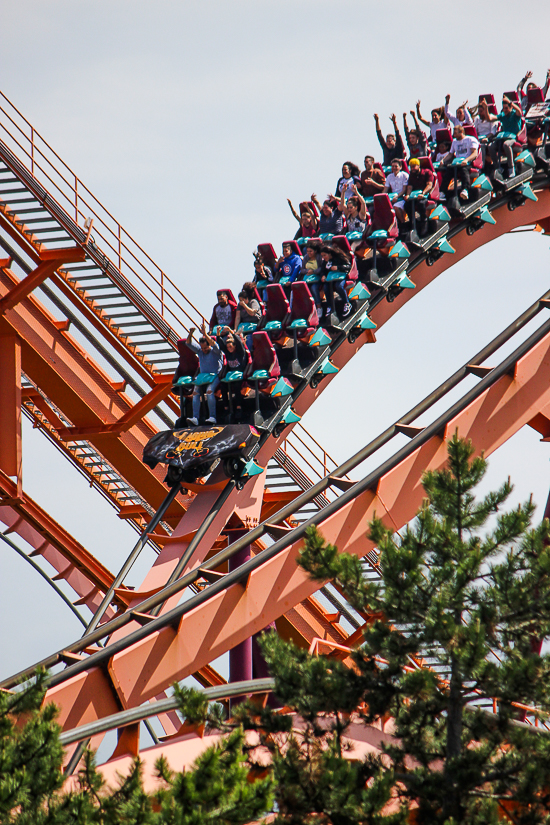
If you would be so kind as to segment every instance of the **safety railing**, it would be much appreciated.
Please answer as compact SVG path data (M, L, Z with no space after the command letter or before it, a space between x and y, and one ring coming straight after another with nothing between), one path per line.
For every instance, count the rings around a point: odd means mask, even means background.
M30 173L49 193L76 224L90 236L101 250L130 282L144 290L144 296L148 301L180 336L191 326L198 327L203 316L175 283L153 260L92 193L4 94L0 90L0 138L27 168Z
M57 202L75 223L95 240L96 244L134 287L141 288L147 300L179 337L184 337L189 326L199 327L202 314L92 193L40 134L0 90L0 138L36 180ZM300 423L281 446L284 451L314 484L338 465ZM93 223L91 230L87 222L91 219Z

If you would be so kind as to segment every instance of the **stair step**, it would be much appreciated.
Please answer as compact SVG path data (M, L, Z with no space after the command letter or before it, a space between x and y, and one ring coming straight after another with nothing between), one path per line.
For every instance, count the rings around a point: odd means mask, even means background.
M48 222L49 223L56 223L56 220L47 214L42 217L18 220L15 222L18 224L27 224L44 223Z
M129 333L132 337L143 336L157 334L156 330L152 329L151 330L147 330L137 331L133 333ZM145 344L154 343L153 341L149 342L142 342ZM164 338L159 339L164 342Z
M144 359L144 363L149 364L159 364L163 363L174 362L175 360L179 360L179 357L176 353L172 358L158 359Z
M16 189L0 189L0 195L12 194L19 193L27 193L28 191L27 189L23 188L18 188Z
M113 287L112 283L108 280L106 283L100 284L83 287L77 287L77 291L96 291ZM97 300L104 298L125 297L123 293L118 291L107 295L98 295L96 299Z
M49 214L42 205L37 207L31 207L20 210L18 210L17 214L28 214L40 212L44 212L49 218ZM24 201L18 201L22 203L26 201ZM10 207L10 211L12 211L11 209Z
M139 312L128 312L126 313L119 313L110 315L111 318L117 318L135 316L139 316L142 314ZM145 323L150 324L150 322L148 321L140 322L141 323Z
M126 299L124 303L120 303L100 305L98 303L98 308L104 309L121 308L126 308L134 305ZM121 295L116 297L125 298L125 296ZM93 302L97 303L97 299ZM140 314L139 312L135 314Z
M89 275L69 277L67 280L76 282L96 280L100 278L104 278L106 277L103 272L99 272L94 275ZM106 280L105 284L102 286L106 287L111 286L111 280Z
M132 321L134 322L129 322L118 325L113 325L113 329L118 330L122 329L126 329L129 327L138 326L142 326L146 325L152 328L152 331L156 331L152 326L149 321ZM130 335L133 333L129 332L128 335ZM115 317L117 316L112 316Z
M168 349L154 350L140 350L140 355L154 355L168 353L173 353L174 358L180 356L174 351L173 347ZM158 344L165 343L164 341L159 341ZM168 359L171 360L173 359Z
M32 234L37 235L42 234L46 234L63 231L62 227L60 227L57 223L51 227L35 227L31 230L25 231L25 234ZM67 240L71 239L67 232L66 235L62 238Z
M16 211L15 207L19 204L24 203L40 203L35 197L27 197L29 198L15 199L17 200L10 199L9 211L14 212ZM39 208L44 209L42 206ZM24 191L26 190L21 190Z

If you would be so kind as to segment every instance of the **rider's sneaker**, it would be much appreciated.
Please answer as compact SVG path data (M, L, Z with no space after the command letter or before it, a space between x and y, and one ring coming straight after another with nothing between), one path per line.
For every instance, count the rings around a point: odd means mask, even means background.
M186 420L193 426L197 426L198 425L198 421L196 418L192 417L191 417Z

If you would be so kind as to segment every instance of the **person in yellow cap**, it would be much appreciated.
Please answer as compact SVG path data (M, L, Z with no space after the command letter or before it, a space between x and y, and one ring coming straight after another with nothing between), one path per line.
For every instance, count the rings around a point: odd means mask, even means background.
M409 177L407 186L404 194L405 206L405 211L411 221L413 207L419 216L419 222L417 225L417 231L420 237L426 234L427 226L427 217L426 213L429 194L433 188L435 180L433 172L428 168L422 168L418 158L411 158L409 162ZM424 197L415 199L414 201L410 199L411 192L421 190Z

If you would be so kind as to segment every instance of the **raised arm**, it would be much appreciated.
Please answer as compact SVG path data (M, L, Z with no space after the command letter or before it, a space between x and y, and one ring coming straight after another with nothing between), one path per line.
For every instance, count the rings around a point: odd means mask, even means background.
M201 325L201 333L204 337L209 345L213 347L217 346L215 341L212 337L207 331L205 322L203 321Z
M523 78L519 82L516 90L520 95L526 82L531 78L533 74L531 70L528 70Z
M419 99L416 103L416 111L418 119L422 123L427 126L430 126L430 124L427 120L423 118L420 111L420 106L421 102ZM418 123L415 118L416 125L417 123L417 129L418 127ZM411 114L413 114L412 111Z
M346 189L342 188L340 198L338 202L338 210L341 212L345 212L346 205L345 198L345 193Z
M186 344L188 345L192 343L194 334L196 330L197 329L193 327L189 329L188 335L186 340Z
M386 149L386 142L383 137L380 127L379 118L378 114L374 114L375 125L377 136L382 149Z
M414 111L410 109L410 113L413 119L415 125L415 129L420 130L420 128L418 120Z
M300 222L300 219L294 208L292 203L290 199L287 199L290 209L293 215L298 222Z
M359 217L361 221L365 221L367 216L367 212L366 205L365 201L361 194L354 185L353 189L354 193L360 202Z
M550 69L547 70L545 85L542 89L542 92L545 99L550 85Z

